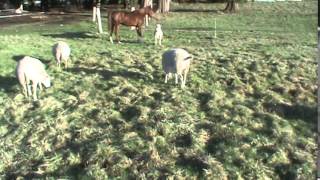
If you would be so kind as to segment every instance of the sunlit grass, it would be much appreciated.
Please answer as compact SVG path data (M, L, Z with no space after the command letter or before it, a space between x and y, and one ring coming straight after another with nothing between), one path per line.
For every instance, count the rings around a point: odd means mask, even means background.
M164 47L156 47L152 44L155 21L145 30L145 44L135 43L137 33L121 26L122 44L110 44L107 34L96 34L96 28L89 18L61 26L60 23L43 25L39 23L7 27L0 30L0 128L0 173L2 178L33 177L47 177L83 179L93 178L102 179L117 177L118 179L139 178L154 179L159 177L176 178L200 178L207 177L211 179L312 179L315 173L316 139L316 33L316 2L302 2L290 3L281 2L269 4L263 3L241 4L239 14L228 15L217 12L225 4L201 4L173 5L173 12L162 17L161 22L165 36ZM53 78L53 86L41 93L39 104L23 97L14 73L16 62L13 57L18 55L28 55L40 59L46 64L49 73ZM171 80L168 84L164 84L164 77L161 66L161 56L164 51L173 47L184 47L195 57L187 80L186 89L182 89ZM57 69L50 47L58 40L64 40L71 46L71 68L61 70ZM217 38L214 38L214 17L217 22Z

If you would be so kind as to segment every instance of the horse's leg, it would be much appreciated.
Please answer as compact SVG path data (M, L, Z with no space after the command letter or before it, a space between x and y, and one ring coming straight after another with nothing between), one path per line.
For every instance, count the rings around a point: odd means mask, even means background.
M115 29L116 41L117 39L118 43L122 43L120 41L119 30L120 28L120 24L116 24Z
M142 37L142 26L138 26L137 29L137 33L139 40L140 41ZM142 41L143 41L143 40L142 39Z
M109 38L111 43L113 44L112 33L113 35L114 28L114 24L112 22L110 32L110 37Z

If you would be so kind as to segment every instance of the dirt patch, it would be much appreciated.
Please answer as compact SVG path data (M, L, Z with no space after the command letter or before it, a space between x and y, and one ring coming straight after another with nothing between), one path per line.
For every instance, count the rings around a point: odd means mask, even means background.
M77 12L73 13L55 12L44 13L42 12L35 12L33 13L27 13L19 15L12 15L8 17L4 17L0 18L0 21L1 27L6 27L14 25L28 24L31 23L52 24L59 24L57 23L63 24L90 18L91 16L90 12Z
M33 23L54 24L59 24L57 23L63 24L77 21L79 20L88 19L92 18L92 10L77 10L67 11L67 12L61 9L57 8L58 9L50 9L50 12L25 12L21 14L16 14L12 11L1 11L0 14L0 21L1 27L6 27L14 25L25 24ZM114 11L124 10L122 6L120 5L106 5L102 7L101 6L101 11L103 17L105 13L105 12Z

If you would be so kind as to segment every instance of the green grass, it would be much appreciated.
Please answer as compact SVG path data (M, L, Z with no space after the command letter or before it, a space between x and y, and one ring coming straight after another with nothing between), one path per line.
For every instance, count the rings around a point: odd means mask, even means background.
M161 17L161 21L165 35L164 47L152 46L155 21L145 30L145 44L125 43L136 40L136 33L126 28L121 29L122 44L110 44L107 34L100 35L96 34L96 28L89 17L60 26L60 23L46 24L42 22L5 27L0 30L0 177L9 179L23 177L82 179L126 179L130 178L147 179L165 178L216 179L313 179L316 172L316 88L316 50L317 45L316 32L316 1L303 2L255 3L240 4L240 12L236 14L224 14L217 12L225 4L199 4L173 5L174 12ZM14 73L16 62L13 57L19 55L28 55L41 59L46 63L49 73L53 78L53 86L41 93L39 103L33 103L31 99L26 99L22 94ZM182 89L171 80L168 84L164 84L164 74L161 67L161 56L164 51L174 47L186 48L195 57L187 80L186 89ZM58 71L50 48L58 40L63 40L70 44L72 51L72 66L66 70ZM217 22L217 38L214 38L214 17ZM103 18L104 27L106 31L106 18Z

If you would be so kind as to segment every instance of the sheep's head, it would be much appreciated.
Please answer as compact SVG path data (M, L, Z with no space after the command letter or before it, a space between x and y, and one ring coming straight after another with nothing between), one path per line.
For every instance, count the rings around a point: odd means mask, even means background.
M47 88L49 88L51 85L51 80L49 76L47 74L42 81L42 84Z

